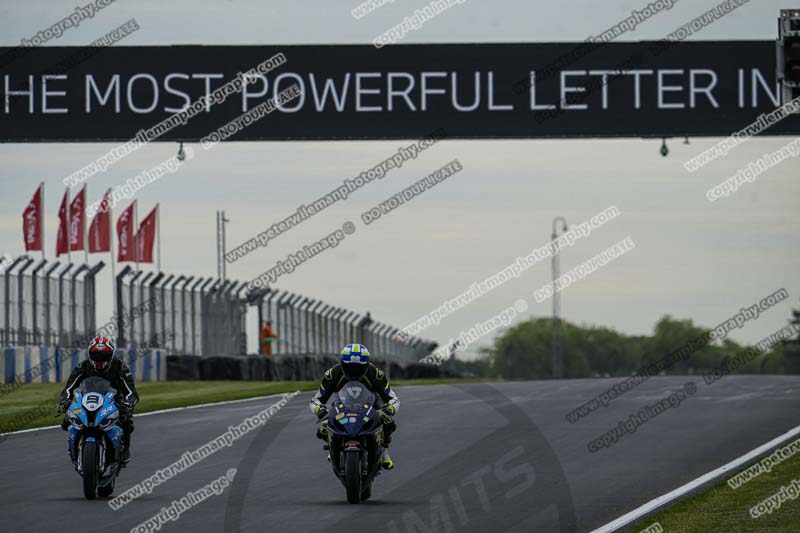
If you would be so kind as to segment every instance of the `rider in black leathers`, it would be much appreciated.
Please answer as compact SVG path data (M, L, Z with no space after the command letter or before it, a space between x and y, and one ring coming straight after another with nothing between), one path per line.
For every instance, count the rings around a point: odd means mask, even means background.
M325 404L335 392L339 391L348 381L359 381L379 397L380 403L378 411L383 422L384 434L382 460L382 467L388 470L394 468L394 463L386 449L390 444L392 434L396 428L394 417L400 405L398 396L390 386L387 377L384 372L369 361L369 352L364 345L353 343L346 346L341 353L342 362L326 371L321 381L319 389L310 402L310 409L322 421L328 414L328 410ZM357 354L358 362L351 362L351 358ZM324 439L324 435L318 431L317 436Z
M123 430L123 449L122 458L123 462L128 462L130 458L130 450L131 434L134 430L133 417L133 409L139 400L132 375L128 366L122 361L113 357L115 347L113 341L110 337L96 337L89 343L89 358L79 363L71 373L65 387L62 391L59 403L59 412L66 412L72 399L73 392L78 388L83 380L89 377L96 376L107 380L118 393L115 402L120 411L120 424ZM67 430L69 425L66 415L62 423L62 429Z

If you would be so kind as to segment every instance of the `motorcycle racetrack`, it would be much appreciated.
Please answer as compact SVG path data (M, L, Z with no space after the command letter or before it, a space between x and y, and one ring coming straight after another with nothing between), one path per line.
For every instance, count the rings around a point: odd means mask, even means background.
M785 376L729 376L709 386L698 376L654 377L572 424L563 415L617 383L608 379L487 383L398 387L401 404L391 450L397 468L377 476L369 502L347 505L344 487L334 478L320 441L314 437L315 419L307 408L311 393L303 392L288 400L266 423L114 511L106 499L84 500L80 480L66 457L66 434L57 428L10 435L0 445L0 506L4 532L97 531L248 532L275 531L386 531L390 533L440 531L512 532L535 531L591 531L625 513L736 458L798 425L800 378ZM137 416L132 449L133 460L117 480L116 496L236 425L281 400L278 396ZM685 398L606 446L588 445L637 411L680 391ZM217 479L236 468L231 486L195 505L172 514L174 520L145 522L157 514L167 517L172 503Z

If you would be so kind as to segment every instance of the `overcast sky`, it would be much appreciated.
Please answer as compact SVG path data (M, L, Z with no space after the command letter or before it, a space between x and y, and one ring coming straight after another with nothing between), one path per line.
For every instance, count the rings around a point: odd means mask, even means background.
M681 165L720 139L670 140L670 157L659 156L660 140L618 140L444 141L382 180L369 185L228 268L229 278L250 280L293 251L322 237L348 220L359 223L356 233L279 281L277 286L359 311L369 310L379 320L402 327L549 240L552 217L561 215L574 225L615 204L623 215L562 253L562 273L629 235L637 245L634 250L562 292L563 316L570 321L611 327L628 334L648 334L660 316L669 314L711 327L784 286L792 297L730 337L750 343L785 325L791 308L800 306L800 208L800 160L785 160L730 197L709 204L705 192L766 152L774 151L793 139L766 136L748 142L691 175ZM363 142L230 143L201 154L175 174L164 177L138 193L140 219L157 201L162 205L161 242L164 271L206 276L216 273L215 210L224 208L229 219L228 244L236 245L385 158L407 142ZM357 21L349 12L359 1L118 1L68 32L56 44L84 45L133 17L141 28L123 44L249 44L372 43L372 39L428 3L423 0L398 0ZM648 2L466 0L407 36L403 42L504 42L579 41L606 29ZM62 179L108 150L109 144L0 144L0 253L22 253L21 212L40 180L46 182L46 254L54 256L57 208L63 193ZM551 302L536 303L531 294L550 280L550 262L543 262L421 334L441 342L526 297L529 316L549 316ZM0 6L0 44L11 47L74 10L76 2L29 0ZM701 39L775 39L777 13L787 2L754 0L700 32ZM366 228L359 222L359 214L456 157L465 170ZM176 144L157 143L146 146L88 182L90 200L175 153ZM715 5L714 1L683 0L619 40L658 39ZM112 311L110 271L100 275L99 323Z

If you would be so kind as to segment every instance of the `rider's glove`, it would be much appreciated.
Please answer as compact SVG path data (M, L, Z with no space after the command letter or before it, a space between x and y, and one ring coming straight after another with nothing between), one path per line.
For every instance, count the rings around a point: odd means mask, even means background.
M391 405L387 405L378 411L380 417L383 423L389 423L393 421L393 417L395 412L395 407Z
M62 414L66 412L68 408L68 404L64 401L60 401L57 406L58 414Z
M125 414L131 414L133 410L133 405L127 401L126 400L122 400L119 404L120 411Z
M317 410L316 414L319 420L323 420L323 419L327 418L329 412L326 406L324 405L320 405Z

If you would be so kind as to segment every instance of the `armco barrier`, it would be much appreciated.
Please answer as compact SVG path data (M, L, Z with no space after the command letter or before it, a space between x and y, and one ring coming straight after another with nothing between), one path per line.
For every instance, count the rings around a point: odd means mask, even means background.
M247 356L207 356L203 357L182 355L168 355L166 359L166 372L168 381L181 380L235 380L258 381L318 381L327 369L338 363L340 358L328 355L275 355L266 357L253 355ZM390 373L391 379L437 378L454 376L446 369L439 366L420 364L401 365L396 363L391 363ZM385 370L386 366L380 361L376 361L377 365Z
M86 355L86 350L74 350L68 352L58 347L49 347L21 346L19 347L4 347L0 353L0 370L3 378L2 383L10 384L16 380L19 384L64 382L72 371ZM162 381L166 379L167 372L166 355L159 349L149 350L138 353L132 349L118 349L114 355L128 364L136 382Z

